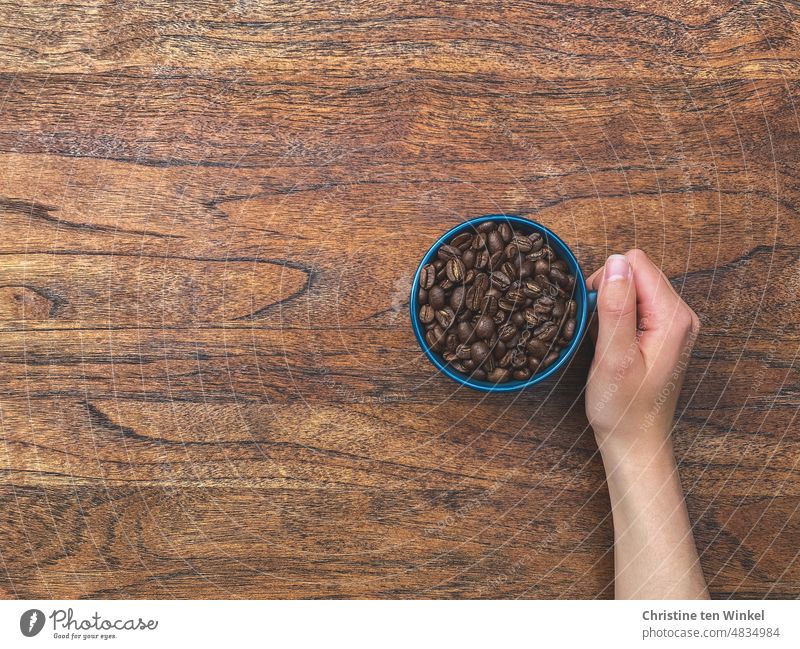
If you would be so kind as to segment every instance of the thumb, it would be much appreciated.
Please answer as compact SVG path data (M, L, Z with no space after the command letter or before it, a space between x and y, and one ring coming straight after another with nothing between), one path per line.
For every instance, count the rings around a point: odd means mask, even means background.
M610 255L604 266L602 281L598 290L597 307L599 321L596 347L599 358L613 362L631 353L631 347L637 344L636 338L637 328L636 290L631 267L625 255Z

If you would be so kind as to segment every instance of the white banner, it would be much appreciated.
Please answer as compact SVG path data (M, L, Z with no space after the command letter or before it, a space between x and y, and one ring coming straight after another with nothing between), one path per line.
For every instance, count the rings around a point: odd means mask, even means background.
M498 601L0 601L0 647L148 647L285 647L408 648L426 647L491 648L580 646L591 647L800 647L799 623L800 605L797 601L756 601L708 602Z

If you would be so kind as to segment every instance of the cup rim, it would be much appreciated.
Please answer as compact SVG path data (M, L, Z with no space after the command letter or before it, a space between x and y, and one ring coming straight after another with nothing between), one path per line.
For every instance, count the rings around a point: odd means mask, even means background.
M571 249L551 230L540 223L520 216L504 214L489 214L469 219L455 226L442 235L428 250L422 258L416 270L412 284L409 304L412 329L419 345L430 362L442 373L459 384L483 392L509 392L521 390L540 383L559 371L573 356L585 334L588 320L588 302L586 281L579 263ZM488 381L473 379L450 368L436 353L429 349L425 341L418 315L418 303L419 280L422 268L431 261L440 246L462 231L473 228L481 223L493 220L503 220L539 232L548 242L555 242L559 255L572 267L576 270L576 287L579 298L576 331L568 347L561 350L558 360L542 372L538 372L529 379L496 384Z

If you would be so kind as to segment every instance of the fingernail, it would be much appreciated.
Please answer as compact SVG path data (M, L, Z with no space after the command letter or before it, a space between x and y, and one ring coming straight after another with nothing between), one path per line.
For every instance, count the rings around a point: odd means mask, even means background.
M605 263L604 280L609 281L613 281L627 279L630 275L630 266L628 260L624 255L614 254L609 257Z

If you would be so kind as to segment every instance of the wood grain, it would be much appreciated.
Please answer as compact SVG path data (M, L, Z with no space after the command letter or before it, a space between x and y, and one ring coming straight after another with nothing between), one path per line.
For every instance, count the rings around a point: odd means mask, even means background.
M0 597L238 598L311 597L595 598L613 596L612 533L603 471L583 411L582 389L592 350L585 344L563 375L525 394L481 396L456 387L436 374L418 351L407 318L409 284L419 258L443 231L468 217L497 212L524 214L553 228L573 247L587 274L612 253L636 246L648 251L704 324L680 403L674 441L705 573L714 597L800 597L798 441L800 318L799 8L783 2L371 2L118 2L83 0L66 4L0 2L0 559Z

